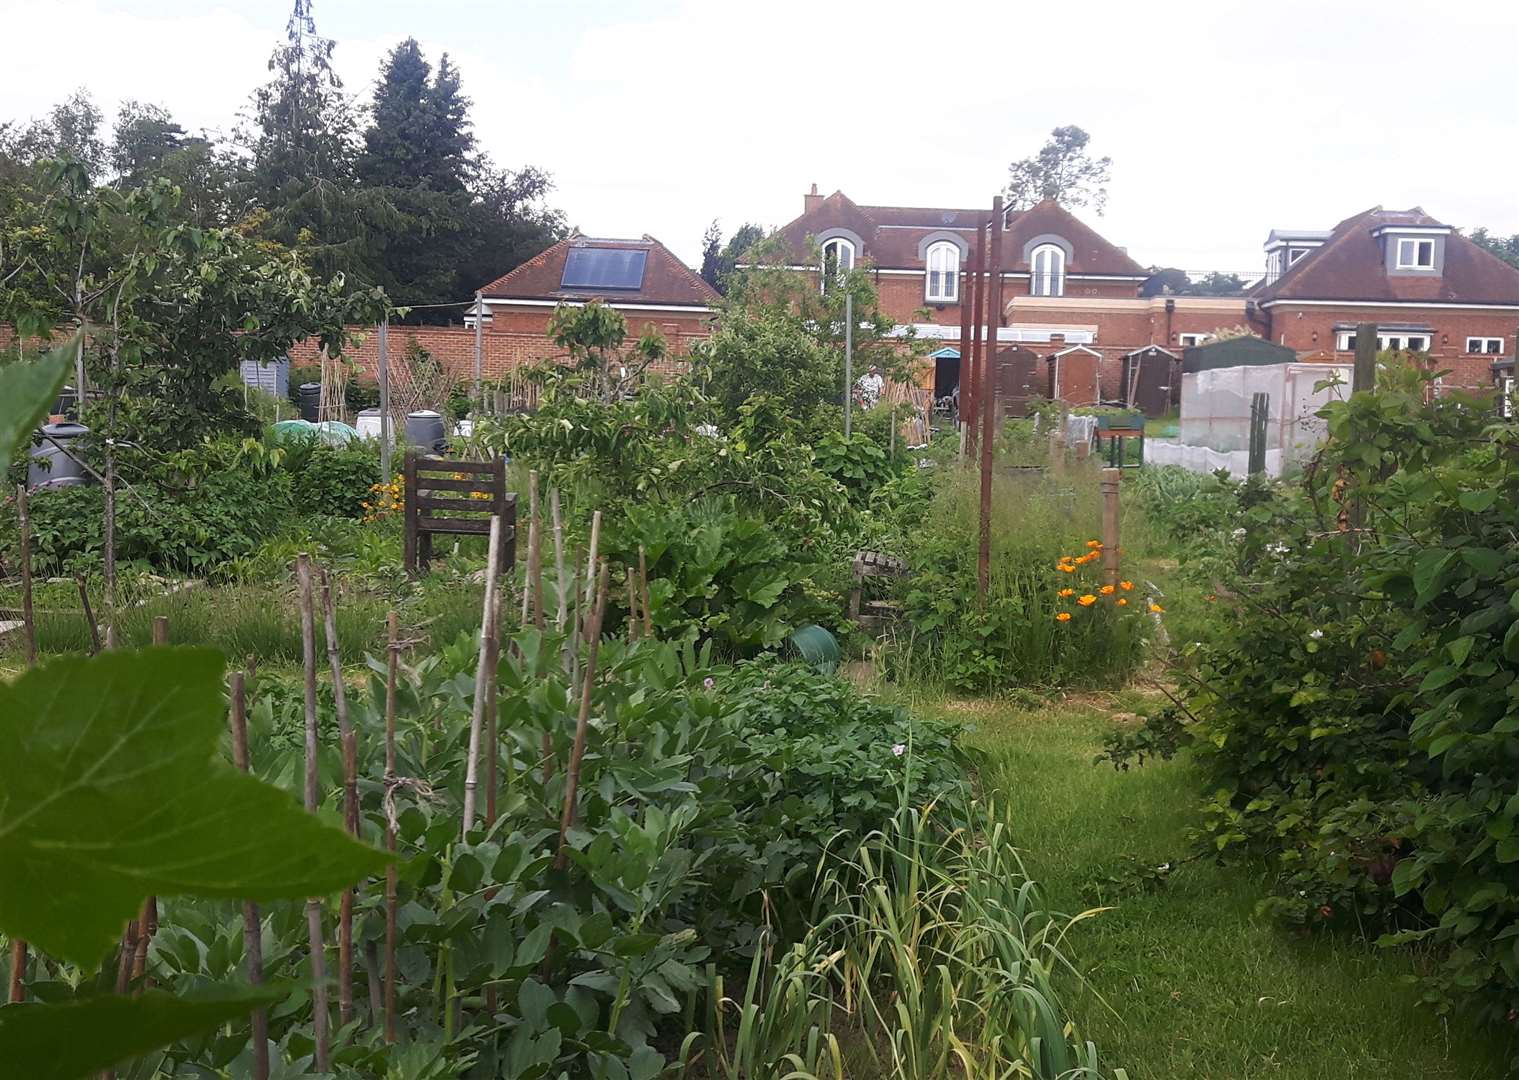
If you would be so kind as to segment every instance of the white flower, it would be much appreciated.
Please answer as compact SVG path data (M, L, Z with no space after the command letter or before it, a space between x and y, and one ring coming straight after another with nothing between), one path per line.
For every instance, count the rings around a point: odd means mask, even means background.
M905 744L897 743L892 746L892 752L894 756L901 757L905 752L906 748Z
M1269 553L1279 555L1287 553L1289 549L1287 545L1280 543L1269 545L1266 549Z
M1245 539L1247 532L1245 528L1239 527L1234 530L1232 534L1234 540L1238 541Z
M711 690L715 688L715 680L711 677L706 677L703 682L704 689Z
M1317 640L1323 638L1324 634L1322 630L1316 628L1310 632L1308 636L1312 639Z

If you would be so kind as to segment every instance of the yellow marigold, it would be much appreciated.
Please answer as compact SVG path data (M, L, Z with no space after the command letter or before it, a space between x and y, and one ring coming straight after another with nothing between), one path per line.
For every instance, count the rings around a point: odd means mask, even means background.
M1131 581L1125 580L1118 583L1120 588L1126 591L1130 591L1133 587L1133 582Z
M1116 606L1126 606L1128 602L1126 598L1119 597L1116 601Z
M1064 623L1070 621L1072 617L1071 613L1067 611L1063 611L1058 613L1057 613L1055 617L1057 621Z
M1152 602L1149 606L1150 613L1163 613L1165 609L1160 604Z
M1061 597L1068 597L1074 595L1074 589L1067 587L1059 590L1058 595Z
M1085 607L1089 607L1096 602L1097 598L1094 594L1085 594L1077 598L1077 603Z
M1098 591L1103 595L1110 595L1114 593L1115 589L1114 585L1109 584L1107 585L1103 585Z

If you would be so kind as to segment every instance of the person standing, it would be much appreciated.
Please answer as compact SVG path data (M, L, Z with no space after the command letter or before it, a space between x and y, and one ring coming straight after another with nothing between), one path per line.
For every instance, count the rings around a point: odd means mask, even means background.
M884 391L885 382L877 365L872 364L865 375L861 376L856 382L858 397L862 407L866 409L874 407L879 401Z

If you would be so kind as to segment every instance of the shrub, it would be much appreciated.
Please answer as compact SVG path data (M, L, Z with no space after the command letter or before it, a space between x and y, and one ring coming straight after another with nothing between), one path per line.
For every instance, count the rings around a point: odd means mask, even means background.
M345 446L331 446L304 439L303 444L287 450L286 465L296 506L304 513L356 518L364 517L367 511L364 504L373 499L372 486L380 481L377 444L358 439Z

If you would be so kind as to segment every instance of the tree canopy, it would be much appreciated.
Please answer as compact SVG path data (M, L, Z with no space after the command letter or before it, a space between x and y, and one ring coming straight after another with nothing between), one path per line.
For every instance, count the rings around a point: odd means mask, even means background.
M1053 128L1048 142L1034 155L1014 162L1010 165L1007 198L1012 209L1026 209L1045 199L1050 199L1070 210L1091 206L1100 216L1105 208L1111 161L1109 157L1093 157L1087 149L1091 136L1075 124Z

